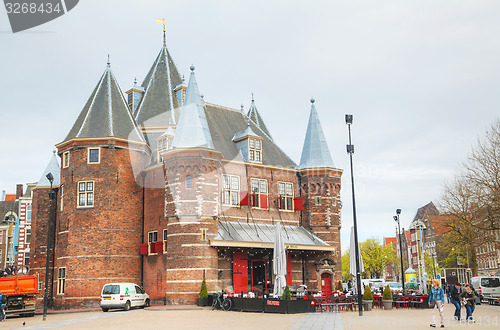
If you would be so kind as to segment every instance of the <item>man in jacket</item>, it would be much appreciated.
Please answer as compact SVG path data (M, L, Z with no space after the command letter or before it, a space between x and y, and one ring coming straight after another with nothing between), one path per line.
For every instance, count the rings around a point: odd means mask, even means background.
M5 316L4 307L5 309L6 304L3 302L7 299L6 298L1 291L0 294L0 322L4 320Z
M457 283L451 287L450 292L451 300L455 307L455 310L454 315L455 319L460 320L460 312L461 310L460 299L459 295L462 293L461 284Z
M466 284L465 286L465 290L459 295L460 299L465 301L466 315L466 320L469 321L473 321L472 314L474 312L475 308L475 296L474 292L473 292L470 284Z

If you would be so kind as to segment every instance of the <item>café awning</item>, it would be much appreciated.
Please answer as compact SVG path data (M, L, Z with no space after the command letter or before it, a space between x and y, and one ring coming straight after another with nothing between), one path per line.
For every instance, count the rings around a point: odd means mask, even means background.
M218 226L218 233L216 237L210 241L210 246L217 247L259 248L267 248L272 249L274 242L275 225L266 223L255 223L224 221L219 221ZM285 243L286 250L305 250L328 251L335 251L335 247L331 246L316 236L311 233L303 227L299 226L282 225L282 233Z

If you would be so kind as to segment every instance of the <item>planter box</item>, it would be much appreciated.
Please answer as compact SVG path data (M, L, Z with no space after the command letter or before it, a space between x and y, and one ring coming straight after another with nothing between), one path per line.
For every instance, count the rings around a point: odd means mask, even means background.
M264 311L268 313L277 313L286 314L287 312L287 306L289 301L284 300L272 299L266 299L265 302L264 307Z
M232 300L231 310L234 311L242 311L242 300L245 298L237 297L233 297L229 298Z
M197 298L197 305L200 306L208 306L208 298Z
M363 300L363 303L367 303L367 311L371 311L372 309L373 304L373 300Z
M292 300L288 301L287 312L288 314L301 313L308 313L315 312L316 310L316 306L311 306L311 300L303 299L298 299L296 300Z
M382 303L383 301L384 310L391 310L393 306L393 300L384 300L383 298Z
M242 304L241 311L252 312L264 312L264 305L265 299L257 298L242 298Z

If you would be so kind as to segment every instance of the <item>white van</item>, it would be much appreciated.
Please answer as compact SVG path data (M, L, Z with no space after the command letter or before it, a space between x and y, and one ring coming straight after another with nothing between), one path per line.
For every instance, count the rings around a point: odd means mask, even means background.
M500 276L477 276L472 278L471 283L478 296L482 299L485 297L496 296L500 296Z
M150 304L150 297L141 287L133 283L108 283L102 287L100 305L103 311L106 312L110 309L123 309L127 311L132 307L148 307Z

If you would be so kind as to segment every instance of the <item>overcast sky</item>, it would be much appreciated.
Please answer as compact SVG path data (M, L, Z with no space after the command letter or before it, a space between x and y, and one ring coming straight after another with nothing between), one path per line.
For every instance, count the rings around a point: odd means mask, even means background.
M141 84L162 45L162 27L155 22L156 18L166 18L168 48L179 70L188 77L190 64L195 64L198 86L206 101L238 109L242 103L248 109L253 92L257 107L276 141L295 162L299 163L310 107L309 99L313 97L336 167L346 170L342 178L342 250L348 247L352 213L349 159L346 153L347 133L344 117L346 113L353 114L352 138L355 146L354 167L357 214L360 240L396 235L393 217L396 208L402 208L401 225L407 227L420 206L439 199L444 181L451 178L476 140L499 115L500 101L500 1L419 0L415 1L192 1L84 0L62 17L24 32L12 34L4 8L0 9L0 104L2 132L0 136L0 189L14 194L15 184L38 181L51 156L55 144L63 141L105 69L108 53L111 57L111 67L123 91L131 88L135 76Z

